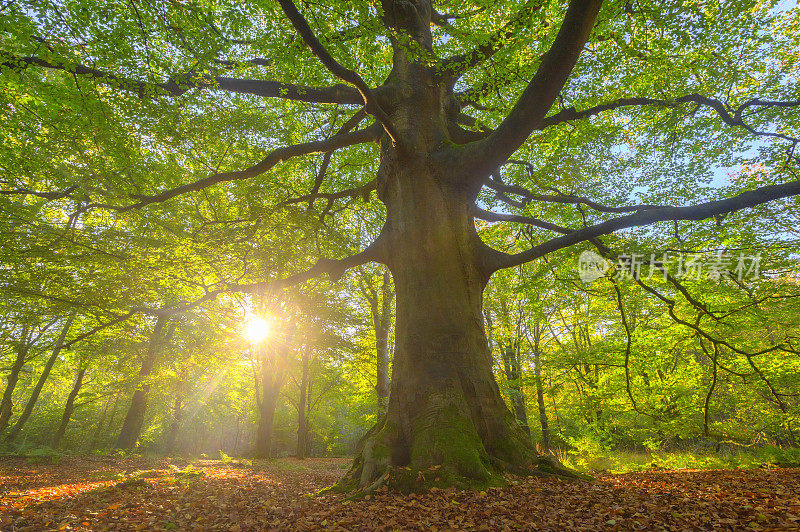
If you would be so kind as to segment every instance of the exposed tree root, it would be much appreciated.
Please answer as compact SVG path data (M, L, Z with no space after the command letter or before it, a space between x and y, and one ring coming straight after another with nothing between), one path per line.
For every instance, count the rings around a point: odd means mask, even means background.
M469 416L450 407L438 408L435 416L414 422L413 442L401 438L395 424L385 420L380 421L359 442L353 466L342 480L332 490L351 494L356 498L361 498L382 487L402 492L420 492L435 488L483 489L507 484L506 474L544 476L553 476L569 480L592 480L589 476L574 471L564 466L552 456L538 454L526 435L510 419L507 434L487 446L479 436Z

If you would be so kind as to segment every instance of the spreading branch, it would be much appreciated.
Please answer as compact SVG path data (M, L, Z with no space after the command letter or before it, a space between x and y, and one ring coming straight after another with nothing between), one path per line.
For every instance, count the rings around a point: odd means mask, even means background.
M86 205L83 210L91 208L104 208L114 210L118 212L125 212L141 208L154 203L163 202L186 193L202 190L218 183L248 179L255 177L271 169L278 164L291 158L316 153L328 152L353 145L376 141L379 137L380 128L375 124L366 128L352 132L336 135L328 139L281 147L272 151L258 163L244 170L229 172L215 173L205 178L164 191L156 195L148 196L139 195L131 196L139 202L125 206L120 206L97 203Z
M334 201L340 199L361 197L365 198L369 198L370 193L376 189L377 183L374 179L360 186L336 192L329 193L323 192L314 192L301 196L288 199L281 202L277 205L278 208L293 204L304 203L314 204L312 203L319 199L323 199L327 201L329 206Z
M70 196L77 188L76 186L72 186L62 191L47 191L49 192L37 191L26 188L21 188L6 190L0 190L0 195L23 195L21 196L29 195L49 200L51 201L65 198Z
M488 37L484 42L468 52L462 53L443 60L439 68L439 76L450 78L454 81L466 72L488 59L503 47L509 40L523 29L529 26L529 20L532 14L541 9L544 2L540 0L529 0L499 29Z
M729 108L721 100L693 93L671 99L644 97L622 98L601 104L579 111L572 107L563 109L558 112L543 119L536 129L539 130L562 123L587 118L598 115L603 112L625 107L630 107L654 105L670 107L685 103L693 103L699 106L709 107L716 112L724 123L733 127L740 127L757 136L764 136L777 138L791 142L795 144L800 143L800 139L779 133L759 131L744 122L743 115L747 109L755 107L766 109L776 107L785 108L800 107L800 101L773 101L754 98L748 100L736 108Z
M585 197L571 194L537 194L521 186L505 184L496 177L487 181L486 186L497 192L498 199L517 207L523 208L531 201L536 201L552 203L574 204L578 205L582 204L600 212L613 213L633 212L663 207L659 205L647 204L632 205L615 207L605 205ZM523 202L514 202L505 195L509 193L523 197Z
M263 97L287 99L311 103L328 104L362 104L360 94L351 87L341 84L329 87L310 87L275 81L231 78L220 76L205 78L192 72L171 78L163 83L151 83L124 76L120 76L107 71L93 68L86 65L63 62L51 62L35 56L16 56L3 53L4 58L0 66L0 70L9 69L19 72L31 65L49 69L62 71L96 80L108 86L137 94L141 98L160 96L178 97L193 88L217 90Z
M491 212L477 207L473 208L473 216L480 219L491 222L508 222L521 223L537 227L554 232L562 234L571 234L574 230L549 222L535 218L521 215Z
M279 290L327 274L332 282L338 281L347 269L371 262L385 262L383 240L380 236L375 241L362 251L351 256L340 259L331 259L325 258L319 259L313 267L305 271L280 279L247 284L229 283L221 288L206 291L202 296L190 302L181 302L159 308L143 307L135 307L124 313L114 315L112 319L93 328L64 343L61 348L67 349L103 330L122 323L138 314L155 316L181 314L193 309L206 302L212 301L224 293L252 293L265 290Z
M385 262L383 240L380 236L375 241L362 251L351 256L340 259L320 258L314 266L309 269L282 279L265 281L247 284L230 284L227 291L231 292L252 293L265 290L279 290L327 274L332 283L338 281L348 269L371 262Z
M520 147L530 134L542 121L569 77L588 38L603 0L571 0L560 29L552 46L545 54L537 71L508 116L501 123L496 130L485 139L474 143L467 151L462 159L465 169L481 180L506 160Z
M387 114L378 103L372 90L358 73L345 67L336 61L317 38L306 20L291 0L279 0L280 5L298 33L314 54L332 74L355 87L360 94L367 112L375 117L383 126L387 134L396 145L402 146L401 139Z
M549 240L525 251L513 255L495 251L491 266L493 271L526 263L563 248L626 228L648 225L661 221L676 220L694 220L698 221L752 207L776 200L800 194L800 180L777 185L769 185L745 192L728 199L712 201L690 206L678 207L662 207L640 211L577 230L569 234Z
M313 196L318 193L320 187L324 180L333 155L333 151L329 151L324 154L321 164L314 181L310 195ZM336 133L338 135L348 132L357 127L362 120L367 116L363 109L357 112L349 119L348 119ZM309 204L313 206L313 199Z

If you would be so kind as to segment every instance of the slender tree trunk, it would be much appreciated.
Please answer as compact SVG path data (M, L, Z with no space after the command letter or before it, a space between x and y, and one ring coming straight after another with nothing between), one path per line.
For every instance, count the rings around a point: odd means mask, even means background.
M6 437L6 441L11 442L17 437L32 413L40 394L61 351L62 346L76 315L76 311L74 309L67 317L51 354L47 360L40 376L30 396L22 413Z
M181 393L179 391L175 398L173 407L172 420L166 434L165 449L165 453L168 455L174 452L175 447L183 414L183 399Z
M150 385L141 383L134 393L119 435L115 447L121 449L129 449L135 446L142 430ZM151 334L148 349L139 372L139 379L144 380L150 375L160 353L164 337L164 329L167 319L164 315L159 315Z
M18 382L20 373L26 361L27 356L31 346L29 342L29 330L27 324L22 327L21 339L17 347L16 356L8 374L6 377L6 386L0 404L0 435L7 428L12 415L13 407L13 393Z
M305 456L312 456L312 447L313 441L311 420L312 404L312 396L313 380L309 379L307 387L306 413L305 417L306 429L305 452Z
M307 412L309 376L309 367L310 351L306 346L302 358L302 363L299 399L297 407L298 415L298 427L296 449L296 457L299 459L305 459L307 452L308 426L307 425Z
M378 417L383 417L386 413L389 398L390 386L389 368L390 362L389 341L392 318L392 303L394 296L391 284L390 272L384 268L382 274L380 293L371 285L371 279L364 283L359 282L359 286L369 305L376 342L376 384L375 388L378 402Z
M381 416L385 414L388 406L390 387L389 367L390 363L389 340L392 317L392 303L393 295L389 271L385 269L382 274L381 297L381 308L376 320L374 317L376 340L377 369L376 392L378 400L379 412Z
M54 448L58 448L65 434L66 429L75 408L75 401L82 386L84 377L87 369L82 366L78 371L72 388L65 404L65 406L59 426L53 437L52 444Z
M109 407L112 401L112 397L109 396L106 401L103 411L97 423L93 436L89 442L88 449L92 450L96 448L105 423ZM112 415L113 417L113 412L116 408L119 395L115 393L114 398L114 405L112 411Z
M241 434L241 418L237 416L235 437L234 441L233 450L234 453L239 454L239 446Z
M259 421L256 435L255 456L258 458L270 458L272 455L272 440L274 417L277 405L278 393L272 386L267 386L263 391L261 400Z
M550 430L548 422L544 397L543 388L543 383L541 373L541 357L539 341L540 337L540 330L538 322L534 328L533 354L534 358L534 377L536 389L538 409L542 435L542 448L547 452L550 448Z
M516 419L521 428L530 436L530 432L525 401L525 397L521 382L522 375L519 360L519 353L512 343L508 341L508 344L501 347L505 373L511 397L512 407Z
M260 458L271 458L273 426L275 413L280 392L286 380L286 372L285 363L286 355L284 351L287 347L284 343L289 341L289 336L279 344L275 343L262 349L261 368L261 397L259 403L259 421L256 434L255 457Z

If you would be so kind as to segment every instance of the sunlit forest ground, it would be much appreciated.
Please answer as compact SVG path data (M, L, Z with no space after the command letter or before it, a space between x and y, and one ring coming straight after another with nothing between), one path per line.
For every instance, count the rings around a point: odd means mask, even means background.
M651 458L646 470L643 465L646 455L620 454L595 459L594 464L616 462L618 469L643 469L630 473L594 472L595 482L535 478L509 477L509 486L481 491L435 490L422 494L398 494L382 490L357 501L341 495L317 492L338 480L350 465L350 458L326 458L258 460L167 458L115 454L86 456L36 454L25 457L4 457L0 463L0 525L3 530L27 531L50 530L463 530L673 530L696 529L735 530L788 530L800 527L800 468L798 463L775 461L799 458L775 449L769 452L739 453L721 457L669 454ZM721 465L754 466L748 469L704 469ZM661 469L658 464L684 465L686 469Z

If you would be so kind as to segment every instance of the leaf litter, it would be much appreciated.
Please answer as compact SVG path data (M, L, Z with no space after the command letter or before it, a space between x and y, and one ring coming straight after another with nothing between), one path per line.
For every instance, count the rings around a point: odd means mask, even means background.
M362 500L353 501L340 494L314 494L332 484L343 475L350 461L339 458L287 459L254 462L202 460L178 467L167 459L100 457L69 457L56 464L32 464L20 459L0 460L0 529L5 531L78 530L226 530L234 532L270 530L641 530L800 530L800 468L767 468L747 470L659 470L622 474L599 474L594 482L536 478L510 477L508 487L474 491L438 489L425 493L403 495L382 489Z

